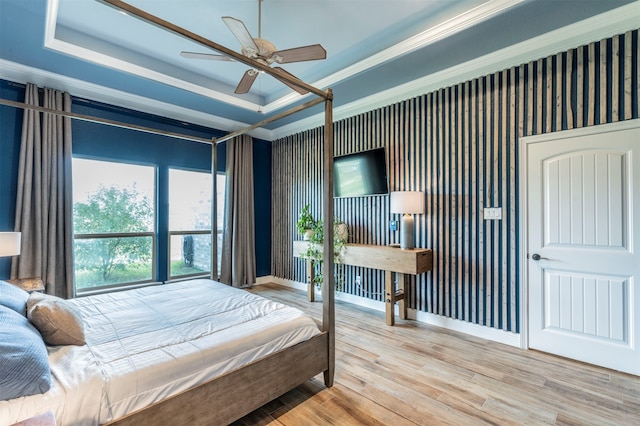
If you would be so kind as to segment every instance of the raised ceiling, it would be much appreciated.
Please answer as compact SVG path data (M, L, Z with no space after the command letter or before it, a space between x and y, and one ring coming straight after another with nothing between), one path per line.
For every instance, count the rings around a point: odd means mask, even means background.
M636 0L457 0L262 0L261 35L281 49L319 43L328 51L326 60L281 65L286 70L320 89L333 88L337 117L345 116L544 56L637 27L640 16L640 3ZM239 96L232 92L248 66L240 63L189 59L179 55L183 50L207 53L217 53L192 41L128 15L99 0L0 0L0 78L21 82L32 81L38 84L68 90L71 94L232 131L308 99L313 95L302 96L266 74L260 75L249 93ZM128 0L131 5L238 52L241 46L220 18L227 15L242 20L253 36L258 37L258 0ZM268 139L321 124L318 108L276 123L257 132Z

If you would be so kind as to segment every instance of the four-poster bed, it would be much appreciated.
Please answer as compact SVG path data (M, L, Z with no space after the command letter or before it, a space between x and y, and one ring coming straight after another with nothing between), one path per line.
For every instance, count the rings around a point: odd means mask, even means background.
M313 337L207 381L114 420L107 424L115 425L163 424L169 419L178 424L227 424L247 414L319 374L323 372L325 385L329 387L333 385L335 349L334 288L333 276L327 273L322 287L323 303L323 317L319 333ZM324 102L325 106L324 151L323 215L326 223L333 223L333 139L332 94L331 89L324 91L303 82L291 75L253 60L118 0L100 0L133 16L159 26L231 57L252 67L269 74L287 84L292 85L318 96L318 98L221 138L205 142L216 144L233 138L256 128ZM202 139L72 113L68 113L2 100L0 104L32 109L78 119L203 142ZM332 255L333 231L329 226L324 231L324 261L327 268L332 269L334 260ZM212 167L215 174L216 149L212 149ZM212 257L216 258L214 243ZM214 220L212 234L216 233Z

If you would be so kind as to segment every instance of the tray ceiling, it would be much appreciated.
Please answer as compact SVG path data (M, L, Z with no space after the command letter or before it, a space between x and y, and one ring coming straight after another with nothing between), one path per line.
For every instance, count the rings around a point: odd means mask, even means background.
M262 0L261 35L280 49L319 43L327 50L327 60L285 64L280 66L304 81L322 89L331 87L335 97L334 107L345 115L393 100L394 96L410 97L403 92L419 94L434 84L455 84L443 78L458 66L458 79L473 78L460 70L460 64L469 64L468 69L504 65L513 60L529 61L523 51L507 49L535 40L539 49L562 48L562 44L578 43L577 35L565 29L589 26L589 30L574 29L579 35L601 27L597 37L630 24L625 21L638 16L638 2L630 0L566 0L562 1L482 0L392 0ZM300 95L267 74L261 74L246 95L234 95L234 89L248 67L238 62L211 61L183 58L180 51L217 53L192 41L124 13L98 0L1 0L0 5L0 54L2 69L0 77L15 80L33 81L68 90L71 94L229 130L241 127L309 99L310 95ZM130 4L238 52L241 45L220 18L228 15L242 20L253 37L258 37L258 0L129 0ZM293 117L263 131L266 138L313 125L313 110L302 117ZM562 30L565 40L546 40L545 36ZM492 64L482 64L481 59L492 57ZM604 19L616 20L614 26Z

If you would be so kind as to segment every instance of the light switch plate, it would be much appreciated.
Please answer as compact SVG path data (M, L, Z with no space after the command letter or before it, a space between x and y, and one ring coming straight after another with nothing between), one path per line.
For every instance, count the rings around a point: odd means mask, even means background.
M493 207L491 208L484 208L483 213L483 218L486 220L501 220L502 218L502 209L499 207Z

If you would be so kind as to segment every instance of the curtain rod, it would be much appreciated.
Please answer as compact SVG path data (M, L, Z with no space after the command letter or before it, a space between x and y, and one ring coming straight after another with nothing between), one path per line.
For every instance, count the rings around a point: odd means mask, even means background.
M212 144L220 143L246 133L252 130L296 113L324 102L329 102L333 98L331 89L327 89L329 97L326 101L324 98L317 98L304 104L294 107L272 117L228 134L222 137L209 139L172 132L160 130L142 126L76 113L57 110L19 102L7 100L0 98L0 105L5 105L24 109L28 109L95 123L154 134L203 143Z
M28 109L67 117L80 120L122 128L134 130L154 134L203 143L212 144L214 139L204 138L166 131L151 128L112 120L86 115L70 112L56 110L39 106L2 99L0 97L0 105L5 105L24 109Z

